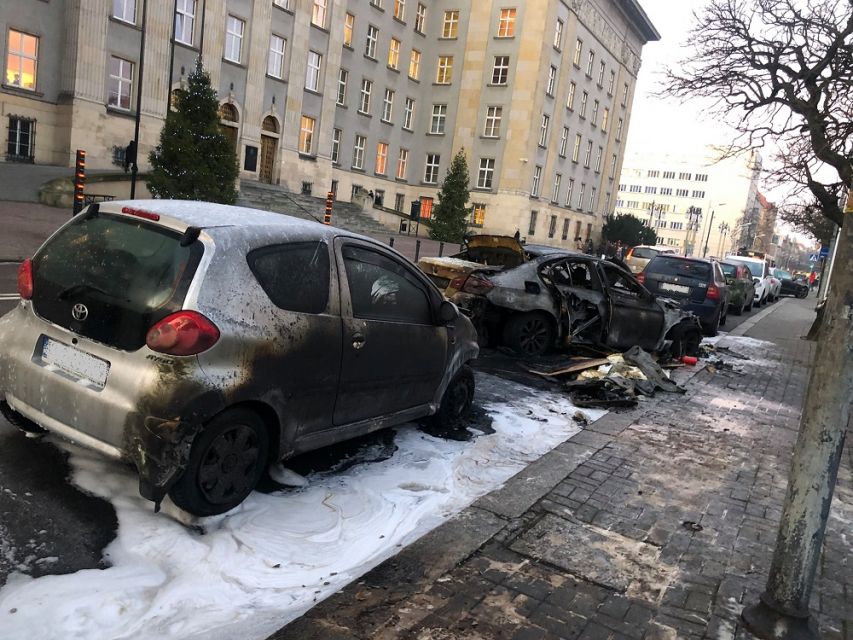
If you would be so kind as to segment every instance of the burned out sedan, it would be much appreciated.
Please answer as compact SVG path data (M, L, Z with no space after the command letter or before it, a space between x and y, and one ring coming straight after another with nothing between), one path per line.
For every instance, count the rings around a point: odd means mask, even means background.
M637 345L649 351L670 350L675 356L696 354L701 337L698 319L671 300L652 295L625 269L613 262L574 252L555 252L534 257L518 267L498 270L485 268L468 273L451 299L471 316L483 342L500 343L523 355L539 355L556 345L582 344L601 345L616 349L625 349Z
M470 406L475 384L467 363L478 355L474 328L416 267L390 248L365 237L283 215L206 203L151 200L94 204L61 228L19 269L20 304L0 320L0 408L12 423L26 430L47 430L137 467L142 496L159 504L167 493L184 510L200 516L224 513L248 497L269 463L385 427L430 416L440 422L452 422Z

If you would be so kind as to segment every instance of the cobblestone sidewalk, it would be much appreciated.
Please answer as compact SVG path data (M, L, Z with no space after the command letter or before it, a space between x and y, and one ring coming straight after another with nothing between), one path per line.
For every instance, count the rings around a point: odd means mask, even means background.
M628 413L608 414L461 514L275 634L275 639L347 638L492 639L751 638L740 626L739 615L745 603L754 603L763 588L772 552L814 344L801 340L814 316L807 301L789 300L750 329L747 336L774 341L763 359L737 362L735 368L705 369L691 379L683 396L668 395ZM824 638L853 640L853 488L851 482L853 455L847 443L812 604ZM737 350L737 337L721 341Z

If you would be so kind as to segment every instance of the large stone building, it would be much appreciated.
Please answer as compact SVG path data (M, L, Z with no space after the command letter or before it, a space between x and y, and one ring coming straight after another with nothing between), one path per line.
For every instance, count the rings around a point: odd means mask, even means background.
M762 163L760 155L755 152L720 161L716 152L711 148L694 151L685 150L674 152L632 147L627 153L618 186L615 214L633 214L656 230L659 244L672 246L684 255L720 257L738 248L738 241L746 228L759 218L760 196L758 186Z
M471 176L472 223L490 232L519 233L531 240L567 244L595 233L613 206L643 44L660 37L636 0L532 0L500 3L486 0L74 0L41 0L0 4L0 20L6 64L0 95L0 109L8 127L7 153L1 160L71 165L76 149L86 149L90 170L122 164L124 149L134 135L135 115L140 104L139 160L145 170L148 152L158 140L173 88L179 87L200 57L220 96L222 125L237 150L242 178L275 183L321 195L331 188L345 201L360 190L372 191L385 207L408 212L412 201L419 201L425 218L453 154L464 148Z

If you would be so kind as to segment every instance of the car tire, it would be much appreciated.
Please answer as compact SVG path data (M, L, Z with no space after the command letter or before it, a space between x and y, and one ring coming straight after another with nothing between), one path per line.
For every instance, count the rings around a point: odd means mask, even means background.
M506 321L503 334L504 344L521 356L539 356L543 354L553 345L555 337L555 330L553 322L544 313L531 312L513 315Z
M750 313L753 309L755 303L754 302L754 295L752 299L751 297L749 304L746 308L745 310Z
M727 307L723 306L725 307L721 307L720 316L719 326L725 326L727 319L728 314Z
M703 326L703 331L707 337L712 337L718 335L720 323L722 312L720 311L715 317L710 325Z
M674 330L672 344L670 352L672 359L679 360L684 356L698 356L700 344L702 339L702 332L694 326L677 326Z
M475 386L473 371L468 364L462 366L448 385L444 393L438 411L430 419L431 426L438 430L446 430L454 428L458 423L469 411L473 402Z
M268 461L269 437L267 427L258 415L246 409L230 409L220 414L210 421L196 437L192 445L188 463L182 475L170 490L169 495L177 506L193 515L202 517L222 514L236 507L253 491L266 469Z
M733 309L732 308L732 312L736 315L739 316L743 314L746 306L746 302L745 301L740 304L740 305Z

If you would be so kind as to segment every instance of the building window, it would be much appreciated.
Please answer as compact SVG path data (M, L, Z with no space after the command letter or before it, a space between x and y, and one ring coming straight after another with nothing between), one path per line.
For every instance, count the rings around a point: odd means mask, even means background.
M581 103L579 113L580 118L586 118L586 113L588 101L588 92L584 91L582 92Z
M319 91L319 83L322 58L320 54L313 51L309 51L308 54L306 74L305 88L312 91Z
M424 175L424 182L427 184L436 184L438 181L438 177L440 158L440 154L427 154Z
M416 10L416 15L414 25L414 30L422 35L424 32L424 28L426 16L426 7L423 3L418 3Z
M542 167L539 165L537 165L534 170L533 179L531 189L531 196L539 196L540 189L541 183L541 177Z
M401 148L399 152L396 171L396 178L402 180L406 179L408 157L408 153L409 153L407 149Z
M615 70L611 70L610 73L610 79L609 79L607 92L608 96L612 96L613 94L615 83L616 74Z
M449 84L452 82L453 62L453 56L439 56L436 75L436 84Z
M687 197L689 193L690 192L686 189L676 189L675 195L678 197Z
M445 134L445 124L447 112L447 105L435 104L433 107L430 130L430 133L435 134Z
M267 73L272 77L280 79L283 77L285 48L286 50L286 43L285 39L275 34L271 34L270 39L270 48Z
M688 172L680 172L678 178L680 180L686 180L688 181L692 179L692 174Z
M336 104L343 106L346 104L346 98L348 79L348 70L341 68L339 71L339 77Z
M568 238L570 219L566 218L563 223L562 230L561 239L565 242Z
M579 67L582 54L583 46L583 42L580 38L576 42L576 46L573 55L573 64L577 67Z
M382 8L382 0L370 0L371 5L380 9Z
M606 70L606 63L602 60L599 64L599 72L597 82L598 88L603 86L604 75Z
M387 166L388 143L381 142L377 144L377 148L375 168L375 173L381 175L385 175Z
M609 108L605 107L603 111L601 126L602 131L606 132L608 124L609 116Z
M559 200L559 196L560 192L562 175L559 173L555 173L551 200L556 204Z
M407 97L405 102L404 115L403 128L411 130L412 126L414 107L415 109L415 101L411 98Z
M411 79L418 80L419 76L419 70L420 64L421 54L418 50L413 49L411 53L409 66L409 70L408 74Z
M354 140L353 153L352 168L357 169L362 169L363 167L365 144L366 146L366 139L364 136L356 135Z
M568 134L569 136L569 128L564 126L562 129L562 132L559 147L559 156L564 158L566 157Z
M554 97L553 96L555 92L557 71L556 66L550 65L547 86L546 91L547 95Z
M194 26L196 10L196 0L177 0L176 4L175 23L175 38L177 42L191 46L193 45L194 35Z
M291 4L292 0L273 0L273 5L278 6L284 9L288 10L292 10Z
M459 14L459 10L449 10L444 12L442 31L442 38L456 38L458 32Z
M694 198L703 199L705 198L705 191L694 190L692 193L692 197Z
M430 219L432 216L433 202L433 198L421 196L420 201L421 206L420 213L420 219Z
M591 123L594 127L597 120L599 108L600 105L598 100L594 100L593 104L593 108L591 116Z
M341 129L333 129L332 145L331 158L332 162L336 164L339 162L339 157L341 136L342 132Z
M136 0L113 0L113 8L112 17L114 18L131 24L135 24L136 4Z
M501 8L498 28L497 37L513 37L516 17L516 8Z
M586 72L587 77L592 77L593 69L595 58L595 53L592 49L588 53Z
M599 146L597 150L596 160L595 161L594 170L596 173L600 173L601 169L603 153L603 147Z
M386 89L384 94L382 120L386 122L390 123L392 119L393 105L394 95L394 91L390 89Z
M575 226L574 235L575 240L580 240L581 238L581 234L582 222L578 220L578 221L575 222Z
M558 51L561 47L562 37L564 24L562 20L557 19L555 26L555 30L554 34L553 45Z
M368 25L364 55L372 59L375 59L379 32L378 28L372 25Z
M617 161L617 156L614 152L611 157L610 171L609 176L610 179L613 179L615 176Z
M111 56L108 95L108 105L123 110L130 110L134 65L133 63L118 57Z
M581 182L579 190L576 209L582 212L583 208L583 201L585 192L586 184Z
M354 27L355 15L348 13L345 16L343 44L351 48L353 39Z
M531 211L528 230L528 235L532 237L535 233L537 219L538 215L538 211L533 210L535 211Z
M544 114L543 113L541 121L539 140L538 144L542 147L545 147L547 143L548 131L550 119L548 115Z
M584 166L589 169L590 166L591 156L593 145L592 140L588 140L586 149L585 153Z
M576 83L572 81L569 86L566 105L570 110L574 110L574 103L576 91Z
M483 226L485 221L486 209L486 205L482 203L473 203L472 219L472 223L477 226Z
M311 154L313 150L313 142L315 126L315 119L307 116L302 116L300 126L299 148L299 152L303 154Z
M574 187L574 179L569 179L566 193L565 202L565 206L571 207L573 193Z
M695 176L695 180L698 181L703 182L707 182L708 178L708 174L696 174Z
M664 179L675 179L675 172L673 171L664 171L662 177Z
M487 107L484 130L483 134L484 137L497 138L500 136L500 131L502 115L502 106L491 106Z
M241 63L242 40L245 28L245 22L237 17L229 15L227 20L227 24L225 44L225 59L232 62Z
M589 212L593 212L596 199L597 191L597 187L592 187L590 193L590 197L589 197L587 209Z
M393 14L395 18L401 21L405 20L404 19L405 5L405 0L394 0L394 7Z
M39 41L37 37L14 30L9 30L9 36L6 75L6 84L24 89L35 90L36 86L36 79L38 48Z
M617 142L621 140L623 126L624 122L622 117L618 119L616 134L615 135L615 139Z
M359 108L358 111L363 114L369 114L370 110L370 103L372 88L372 81L365 78L364 77L361 84Z
M327 9L327 4L328 0L313 0L312 18L311 23L321 28L325 28Z
M657 194L657 188L658 187L646 185L644 191L647 194Z
M401 42L395 38L391 38L389 45L388 58L387 65L392 69L397 70L399 66L399 58Z
M33 162L34 158L35 121L30 119L21 118L16 116L9 116L8 122L7 159L13 161Z
M622 95L621 104L622 106L626 106L628 101L628 98L629 86L627 82L623 84L623 91Z
M574 162L578 162L579 158L580 149L582 141L582 137L581 134L576 134L575 142L573 147L572 160Z
M494 61L492 77L492 84L497 85L506 85L508 80L509 62L509 56L495 56Z
M495 160L490 158L482 158L480 159L477 183L477 188L482 189L491 189L492 185L495 165Z

